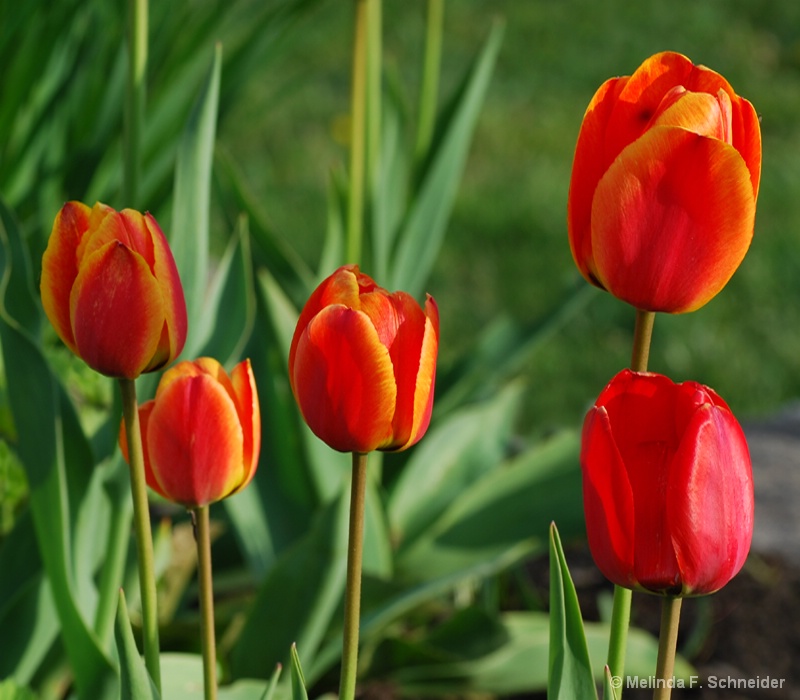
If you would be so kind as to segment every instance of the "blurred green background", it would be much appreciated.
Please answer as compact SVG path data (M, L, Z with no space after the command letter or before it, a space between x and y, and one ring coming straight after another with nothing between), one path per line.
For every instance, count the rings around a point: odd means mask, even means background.
M800 5L791 2L734 0L677 0L669 4L643 4L635 1L459 0L445 4L442 93L448 93L498 17L506 23L505 37L474 140L444 246L428 288L442 307L442 365L462 355L478 332L503 314L525 325L547 316L580 284L568 250L565 213L572 154L583 112L596 88L609 76L631 73L648 55L664 49L677 50L725 75L739 93L752 101L762 118L764 159L755 236L749 256L726 289L704 309L681 318L658 318L650 367L678 380L694 379L715 387L741 417L766 413L800 395L800 286L795 264L800 216L800 128ZM289 5L300 7L270 26L265 50L224 66L217 151L234 163L273 229L292 243L315 268L326 224L327 192L332 172L346 169L353 8L345 2L235 2L224 5L195 0L175 10L152 7L151 102L167 103L151 120L183 119L185 113L169 114L169 97L177 108L181 91L190 91L201 66L177 73L193 37L179 31L195 7L218 17L217 33L229 58L247 25L268 12L279 14ZM633 313L599 291L527 362L528 393L523 432L579 422L587 404L628 359ZM72 120L63 148L73 159L70 174L56 181L47 167L59 154L41 155L38 167L27 167L27 182L18 182L18 128L8 128L0 148L0 184L9 203L42 243L53 216L64 199L105 191L97 182L111 179L109 154L93 151L98 132L111 131L122 95L105 96L100 75L77 95L59 95L34 129L46 130L59 120ZM386 83L400 83L411 116L420 75L426 3L421 0L388 0L383 4ZM84 33L52 58L77 73L86 62L108 61L111 76L121 69L119 53L113 61L93 54L91 32L111 33L102 42L121 49L122 29L112 9L99 2L75 7L87 17L81 25L66 2L48 13L49 25L70 20ZM12 9L3 4L5 66L36 50L36 36L26 30L35 5ZM214 232L224 241L235 216L213 200ZM151 142L152 173L170 166L170 150ZM41 102L47 79L28 90L26 109ZM160 213L159 198L152 196L145 205ZM6 96L18 87L5 80L1 87ZM83 113L73 106L75 99L84 101Z
M573 148L584 111L595 90L608 77L632 72L652 52L677 50L725 75L738 93L752 100L763 121L763 171L754 241L746 260L725 290L702 310L679 317L658 316L650 367L677 380L693 379L714 386L740 417L761 415L800 395L800 280L797 249L800 238L800 4L776 1L721 0L644 3L633 1L459 0L446 4L442 86L452 86L458 71L482 41L493 17L505 19L506 33L443 248L428 288L442 309L442 363L460 355L479 332L503 313L524 324L546 316L579 284L567 243L565 213ZM348 108L351 14L345 2L323 4L297 25L290 46L270 70L252 77L241 100L233 106L221 129L220 142L240 164L277 228L289 233L307 259L314 262L325 223L325 190L330 169L346 165L343 122ZM523 431L580 423L585 407L614 373L628 362L634 313L602 292L593 290L585 306L533 354L525 368L529 386ZM389 0L384 3L386 68L412 87L419 78L425 2Z

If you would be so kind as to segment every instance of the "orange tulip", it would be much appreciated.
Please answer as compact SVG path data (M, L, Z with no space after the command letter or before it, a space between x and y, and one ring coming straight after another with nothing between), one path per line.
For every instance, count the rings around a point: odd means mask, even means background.
M44 310L62 341L91 367L104 375L134 379L139 375L165 366L179 355L185 342L187 330L186 306L179 276L165 236L152 216L127 209L120 212L98 202L92 209L79 202L67 202L57 215L42 262L41 293Z
M586 111L576 146L568 203L569 245L578 268L589 282L644 311L688 312L703 306L724 287L743 259L751 243L761 168L761 142L759 121L752 104L735 93L725 78L677 53L667 52L651 56L632 76L609 79L599 88Z
M254 476L258 463L261 438L260 408L250 361L246 360L235 366L229 376L213 358L201 358L194 361L182 361L163 374L154 399L142 404L139 410L144 456L146 481L151 488L165 498L190 508L201 507L220 500L244 488ZM121 427L119 438L124 458L128 460L126 431Z
M428 294L424 309L406 292L388 293L354 265L340 268L321 283L312 294L301 313L291 345L289 361L290 382L301 412L313 432L331 447L339 451L366 453L376 449L400 451L416 443L428 428L432 408L439 335L439 317L435 301Z

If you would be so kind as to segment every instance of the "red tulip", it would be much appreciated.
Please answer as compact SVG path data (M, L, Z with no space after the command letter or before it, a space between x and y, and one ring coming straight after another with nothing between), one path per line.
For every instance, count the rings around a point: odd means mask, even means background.
M143 404L139 410L144 456L146 481L151 488L165 498L190 508L201 507L222 499L244 488L254 476L257 467L261 440L260 408L250 361L246 360L235 366L229 376L213 358L201 358L194 361L183 361L166 371L161 379L154 399ZM126 431L121 427L119 438L124 457L128 460Z
M690 381L678 385L661 375L623 370L608 384L587 416L584 424L581 455L584 505L589 544L595 562L607 578L620 586L665 594L696 595L710 593L724 586L741 568L747 556L752 538L754 503L751 463L744 433L726 403L712 389Z
M579 270L588 281L643 311L689 312L703 306L723 288L743 260L752 239L761 165L760 123L751 103L736 94L724 77L674 52L654 54L631 76L610 79L601 86L586 111L577 142L568 202L568 225L571 250Z
M165 366L179 355L186 339L187 323L184 295L174 260L163 233L152 216L127 209L120 212L100 203L91 208L79 202L67 202L57 216L42 262L41 293L44 310L62 341L91 367L104 375L134 379L139 375Z
M432 408L439 335L439 317L435 301L428 294L424 309L406 292L387 293L355 265L340 268L321 283L312 294L301 313L292 341L289 360L290 382L302 415L314 433L335 450L365 453L376 449L400 451L416 443L428 428Z

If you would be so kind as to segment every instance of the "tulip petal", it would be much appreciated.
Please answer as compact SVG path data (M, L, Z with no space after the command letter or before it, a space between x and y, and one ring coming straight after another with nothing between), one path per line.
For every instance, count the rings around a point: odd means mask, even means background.
M438 352L439 334L439 319L438 308L433 298L428 294L426 302L425 312L426 316L425 327L420 354L419 368L414 382L413 415L409 437L406 441L399 445L396 449L401 450L416 444L426 432L430 422L434 397L436 362Z
M335 304L319 311L298 337L292 364L292 387L302 414L314 433L330 446L339 451L368 452L392 444L392 421L397 393L392 365L388 350L381 342L367 314Z
M679 313L697 309L716 295L731 277L747 252L753 233L755 205L749 172L742 158L734 148L716 140L705 138L676 127L655 127L626 149L603 176L598 185L592 207L592 247L599 281L613 295L643 310Z
M238 491L245 487L253 477L257 468L261 442L261 429L260 406L252 367L249 358L236 365L231 372L231 379L235 395L236 405L243 431L243 463L245 471L241 484L233 491Z
M70 298L70 314L77 353L95 370L108 376L136 378L147 366L159 342L164 321L163 303L158 285L144 259L121 243L112 241L90 255L83 263L73 286Z
M617 448L606 408L596 406L588 413L584 423L581 454L580 458L583 476L583 499L589 546L596 564L607 578L616 584L630 588L636 585L631 565L634 559L634 507L633 494L624 463Z
M48 244L42 259L42 270L40 290L44 311L60 338L73 352L77 352L71 325L69 300L72 287L78 274L78 264L75 252L84 233L87 229L91 211L89 207L79 202L72 201L65 204L56 217Z
M242 482L243 434L234 402L223 386L208 374L180 376L159 389L148 427L147 441L153 472L163 491L169 499L189 507L203 506L224 498Z
M154 406L154 401L151 400L144 403L139 406L139 420L140 432L143 437L142 442L143 455L145 478L147 485L165 499L169 499L169 496L164 492L153 471L146 437L149 424L150 415ZM126 463L130 464L129 448L128 443L124 420L121 419L118 440L123 457Z
M675 460L675 465L666 494L672 540L684 584L684 593L711 593L725 585L742 567L749 551L752 536L754 511L752 477L749 453L744 435L737 421L729 411L709 403L703 406L696 412Z
M567 217L570 247L576 264L584 277L593 284L598 285L591 263L592 259L591 220L592 199L598 182L618 153L606 155L608 122L616 101L628 78L609 79L600 87L587 108L579 134L576 146L569 190Z
M152 269L161 289L164 308L166 330L148 370L157 369L178 356L183 349L188 331L187 311L183 289L176 265L165 236L154 218L149 213L144 216L144 222L150 235L153 251Z

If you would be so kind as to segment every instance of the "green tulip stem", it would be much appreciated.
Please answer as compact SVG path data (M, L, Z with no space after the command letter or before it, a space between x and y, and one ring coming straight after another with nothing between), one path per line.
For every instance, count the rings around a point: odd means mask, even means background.
M672 679L674 672L674 668L682 598L680 597L668 596L663 599L662 606L656 676L656 686L653 696L654 700L668 700L671 696Z
M123 203L125 207L139 208L138 196L141 166L142 138L144 122L148 52L148 0L127 0L128 56L128 73L124 116Z
M122 399L123 417L128 447L133 514L138 564L142 614L142 629L145 665L156 687L160 692L161 684L156 585L153 546L144 464L144 458L135 385L135 380L119 378Z
M366 134L366 121L367 103L366 96L367 80L368 14L371 0L356 0L355 23L353 46L350 125L351 131L346 248L346 262L352 264L360 264L362 244L364 205Z
M607 662L612 677L623 678L625 662L628 632L632 602L632 591L615 584L614 590L612 611L609 638L609 646ZM618 698L622 695L623 683L618 690Z
M647 371L652 334L655 318L655 313L645 311L637 310L632 353L631 366L632 371L643 372Z
M203 662L204 700L216 700L217 696L216 665L216 652L211 547L209 513L209 506L201 506L191 510L192 518L197 549L198 565L198 581L201 628L201 643Z
M607 662L612 677L622 678L624 671L628 632L632 601L632 591L615 585L609 639L609 648ZM656 313L637 310L631 361L631 369L638 372L647 371L652 334ZM621 697L623 684L618 692Z
M421 164L428 152L433 137L435 122L442 47L442 34L444 11L444 0L428 0L426 34L423 69L419 108L417 135L415 150L415 158L417 165Z
M365 499L367 471L367 454L353 452L352 475L348 543L342 661L339 695L339 700L353 700L355 695L358 653L362 558L363 548Z

